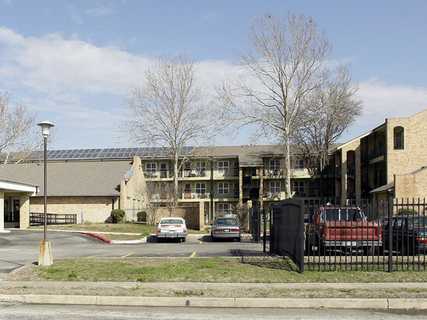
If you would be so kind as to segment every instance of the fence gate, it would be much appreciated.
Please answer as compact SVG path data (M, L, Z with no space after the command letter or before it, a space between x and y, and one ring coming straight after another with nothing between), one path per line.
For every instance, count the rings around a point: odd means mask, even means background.
M300 272L304 272L304 210L302 202L298 200L288 199L271 206L271 220L270 249L270 253L289 257L297 266Z

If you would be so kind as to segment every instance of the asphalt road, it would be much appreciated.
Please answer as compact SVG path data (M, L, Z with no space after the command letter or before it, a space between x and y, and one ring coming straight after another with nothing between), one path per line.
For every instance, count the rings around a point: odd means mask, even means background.
M94 320L129 319L182 320L188 320L199 319L208 320L227 319L240 320L263 319L267 320L280 319L307 319L318 320L322 319L335 320L343 320L368 319L372 320L387 319L391 320L422 319L426 319L427 314L412 314L404 313L400 314L368 310L364 311L344 310L327 310L293 309L289 310L269 309L222 309L212 308L208 309L202 308L150 308L126 307L71 306L51 305L14 305L0 304L0 319L29 320L39 319L48 320L52 319L72 320L89 319Z
M52 241L54 259L62 258L81 257L178 257L200 256L202 257L211 256L234 256L239 255L243 252L246 254L260 254L262 251L262 245L250 241L234 242L211 242L199 235L195 236L189 236L186 243L167 242L157 243L148 243L132 245L110 245L76 233L50 232L47 238ZM37 261L39 247L39 243L43 236L42 232L30 231L17 231L6 234L0 234L0 273L8 272L23 265Z

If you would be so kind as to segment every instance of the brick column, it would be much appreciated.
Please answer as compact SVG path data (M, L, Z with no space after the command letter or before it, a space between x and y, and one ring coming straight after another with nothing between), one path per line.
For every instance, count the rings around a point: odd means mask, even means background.
M239 205L241 206L243 203L243 170L240 166L239 168Z
M361 158L360 145L355 151L355 191L356 201L358 205L360 205L361 197Z
M4 192L0 192L0 233L3 232L4 232Z
M343 205L343 207L346 203L347 195L347 153L343 148L341 156L341 205Z
M24 195L20 197L20 229L26 229L29 227L30 223L29 219L30 217L30 202L29 197L28 195Z
M205 224L205 201L200 201L199 204L199 230L202 230L204 228Z

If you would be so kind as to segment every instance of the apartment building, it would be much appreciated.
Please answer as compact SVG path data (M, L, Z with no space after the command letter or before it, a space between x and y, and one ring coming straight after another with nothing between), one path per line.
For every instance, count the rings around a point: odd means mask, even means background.
M135 217L137 211L144 210L148 207L160 208L159 216L169 214L173 188L173 163L167 148L117 148L106 149L50 150L48 154L48 212L59 214L76 214L79 222L102 222L108 220L111 210L115 208L125 209L128 216ZM194 228L202 227L216 216L235 212L240 207L254 205L268 206L272 202L284 199L284 180L282 148L273 144L236 146L185 148L180 158L178 177L179 183L178 202L179 214L185 217ZM0 179L16 181L37 186L40 192L30 197L30 212L42 212L43 177L41 152L35 152L24 161L18 164L0 165ZM295 196L307 199L318 195L318 186L311 178L303 160L296 154L292 154L291 160L292 172L291 188Z
M241 205L259 205L266 207L272 202L284 199L284 186L283 153L280 146L270 145L248 145L240 146L204 147L194 148L190 155L180 160L178 173L179 181L179 194L178 205L198 207L203 223L208 223L216 216L235 212ZM161 206L166 206L170 201L170 194L172 190L173 174L173 163L168 157L162 158L143 158L142 163L151 202L156 202ZM311 178L303 159L294 153L291 157L291 189L296 197L308 198L318 196L317 184Z
M350 199L382 199L392 196L398 198L422 198L427 197L427 185L424 177L427 164L427 110L418 113L408 117L387 118L382 124L360 136L337 147L331 152L331 166L334 170L335 194L344 203Z

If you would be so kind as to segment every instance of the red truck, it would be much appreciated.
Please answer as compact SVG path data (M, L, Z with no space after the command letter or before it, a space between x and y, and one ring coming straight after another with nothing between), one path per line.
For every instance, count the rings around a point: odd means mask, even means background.
M319 208L314 214L311 222L308 226L306 234L306 249L313 251L321 250L321 252L328 251L354 252L363 250L367 254L379 251L382 246L382 229L380 224L372 221L368 221L363 211L357 207L347 207L325 206Z

